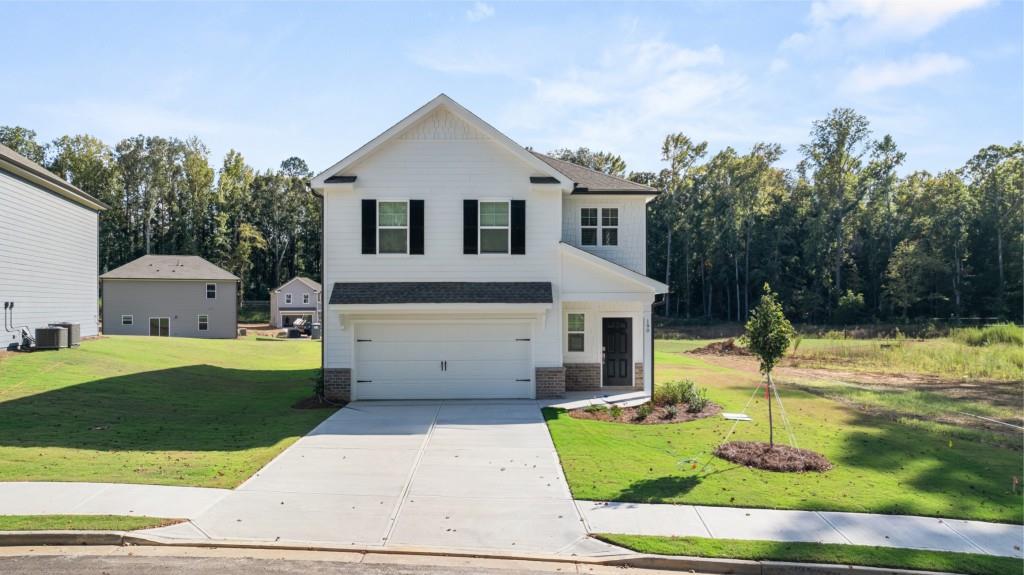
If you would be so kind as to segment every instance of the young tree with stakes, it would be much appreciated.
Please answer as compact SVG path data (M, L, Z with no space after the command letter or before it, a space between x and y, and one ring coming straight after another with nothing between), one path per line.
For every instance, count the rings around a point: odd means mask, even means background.
M759 359L761 372L767 377L768 397L770 446L774 448L774 432L771 396L774 390L771 371L788 349L795 333L791 324L785 316L776 294L772 292L769 285L765 283L762 298L745 325L745 335L748 347Z

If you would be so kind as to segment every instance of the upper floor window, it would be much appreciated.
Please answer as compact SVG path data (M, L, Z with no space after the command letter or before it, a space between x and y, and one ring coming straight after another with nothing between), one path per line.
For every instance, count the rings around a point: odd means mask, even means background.
M568 316L568 351L573 352L584 352L585 330L585 314L579 313L570 313Z
M602 245L617 245L618 241L618 222L619 224L618 208L602 208L601 223Z
M303 304L309 304L310 302L310 296L308 293L304 293L303 296Z
M505 254L509 253L510 238L509 213L509 201L479 201L479 237L480 253Z
M215 299L217 294L217 285L214 283L206 283L206 299Z
M292 304L292 297L293 297L291 293L286 293L285 296L285 304Z
M378 206L378 254L408 254L408 201L379 201Z
M581 246L597 246L600 237L600 245L609 246L618 246L618 227L619 219L618 208L601 208L599 213L599 208L581 208L580 218L581 232Z

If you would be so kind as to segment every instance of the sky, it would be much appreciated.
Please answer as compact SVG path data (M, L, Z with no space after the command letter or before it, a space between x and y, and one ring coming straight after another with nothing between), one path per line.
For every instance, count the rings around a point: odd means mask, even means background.
M903 171L956 169L984 145L1012 143L1024 137L1024 0L826 1L771 2L543 3L539 2L293 3L0 3L5 49L0 96L0 125L19 125L35 130L44 142L65 134L90 133L113 146L119 139L137 134L200 138L209 148L215 166L234 147L257 169L275 169L285 157L300 156L319 173L440 93L446 93L517 142L541 151L582 146L621 154L630 170L660 170L660 145L667 133L681 132L717 151L729 145L744 154L754 142L779 142L787 151L779 165L793 168L814 122L836 107L852 107L869 118L875 138L890 133L907 156Z

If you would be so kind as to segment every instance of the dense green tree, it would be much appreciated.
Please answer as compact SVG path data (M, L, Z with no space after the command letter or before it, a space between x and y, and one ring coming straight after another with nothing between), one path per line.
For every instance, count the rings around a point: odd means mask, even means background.
M46 147L38 142L36 132L19 126L0 126L0 143L10 148L16 152L41 165L45 163L46 157Z
M626 164L620 156L600 151L592 151L588 148L581 147L574 150L566 148L559 149L549 152L550 156L577 164L597 171L616 176L622 177L626 176Z

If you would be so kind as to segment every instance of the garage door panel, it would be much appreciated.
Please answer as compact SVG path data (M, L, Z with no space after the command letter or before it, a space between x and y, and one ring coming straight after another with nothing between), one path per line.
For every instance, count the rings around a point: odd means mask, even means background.
M530 357L531 345L529 341L519 342L506 340L499 342L476 341L412 342L358 342L356 352L361 361L450 361L470 360L483 357L491 359L528 361Z
M503 398L528 398L533 396L531 324L525 322L496 324L444 322L434 323L382 323L357 323L356 330L355 365L356 397L360 399L384 399Z

